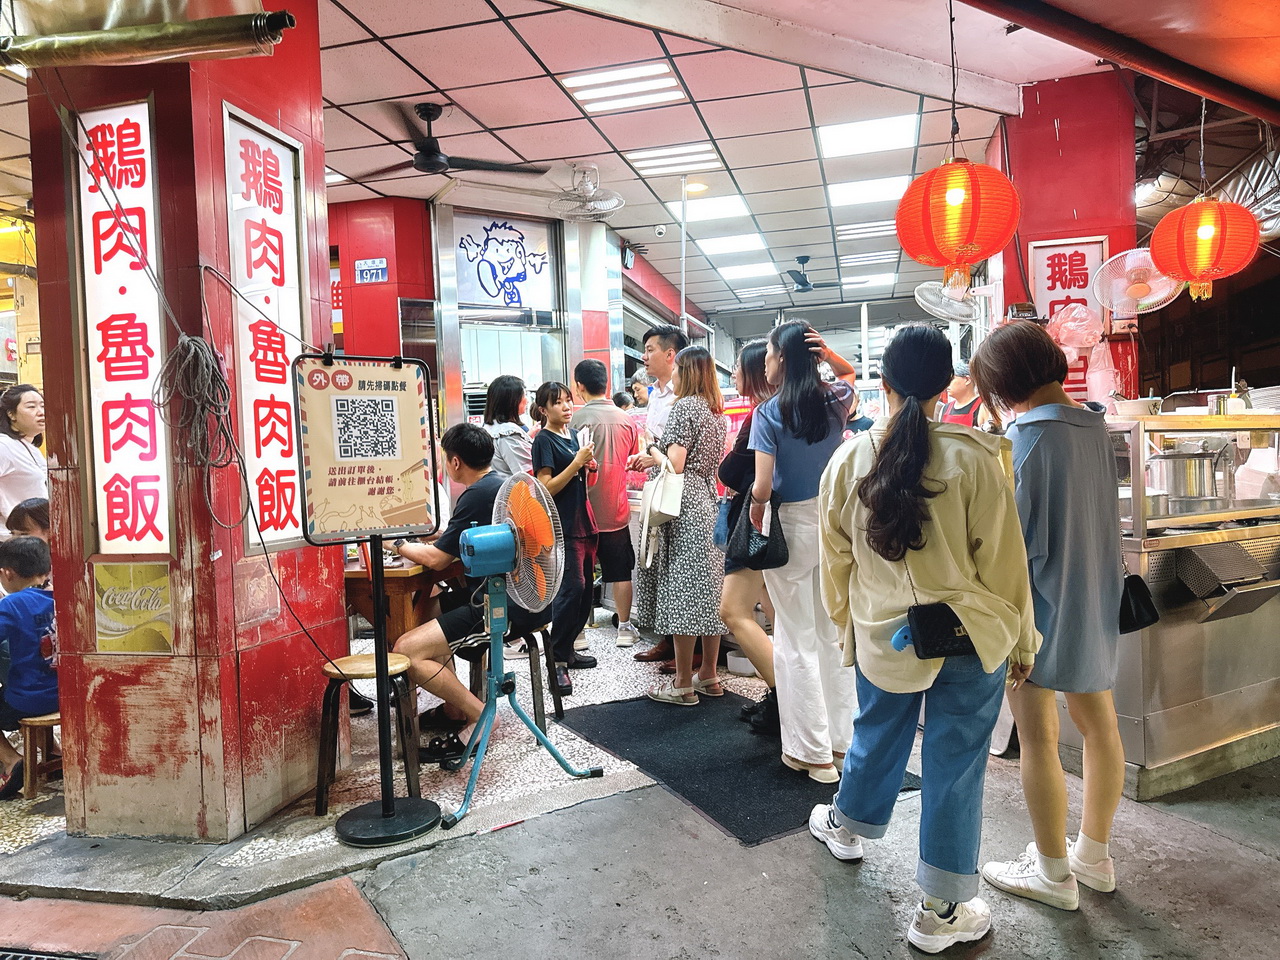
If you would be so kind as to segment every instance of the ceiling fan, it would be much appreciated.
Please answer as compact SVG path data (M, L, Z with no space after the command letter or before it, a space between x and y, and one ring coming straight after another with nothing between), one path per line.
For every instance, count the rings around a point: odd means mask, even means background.
M791 269L784 272L794 281L793 293L804 293L823 288L837 288L842 286L842 281L833 281L813 283L809 280L805 267L811 258L806 255L800 255L795 258L800 270Z
M413 169L425 174L443 174L456 171L487 171L535 175L548 173L549 167L520 163L506 163L470 158L446 156L441 150L439 140L432 135L431 124L442 116L444 106L433 103L417 103L410 108L407 104L396 103L388 105L401 123L416 152L412 158L365 174L358 179L364 181L376 179L401 170ZM425 137L414 118L426 123Z

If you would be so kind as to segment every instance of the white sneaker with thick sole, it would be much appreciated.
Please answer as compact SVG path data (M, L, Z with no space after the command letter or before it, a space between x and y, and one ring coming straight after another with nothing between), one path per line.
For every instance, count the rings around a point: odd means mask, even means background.
M1099 892L1110 893L1116 890L1116 881L1114 859L1109 857L1095 864L1085 863L1076 856L1073 843L1068 837L1067 844L1069 864L1079 883Z
M825 844L833 856L844 861L855 861L863 858L863 845L860 837L837 822L832 805L828 804L819 804L813 808L808 823L810 832L814 838Z
M578 635L575 639L573 647L574 651L581 651L589 649L590 643L584 631Z
M1017 860L990 862L983 866L982 875L987 882L1005 892L1036 901L1067 911L1077 910L1079 906L1079 896L1077 880L1073 875L1062 881L1052 881L1040 871L1034 840L1028 846L1026 851Z
M639 637L638 631L633 625L627 624L618 627L617 633L616 644L619 647L628 647L632 646L638 641Z
M976 897L968 901L955 904L951 915L944 918L921 904L917 905L915 916L907 931L909 943L922 951L933 955L957 943L977 941L986 935L990 928L990 907L980 898Z

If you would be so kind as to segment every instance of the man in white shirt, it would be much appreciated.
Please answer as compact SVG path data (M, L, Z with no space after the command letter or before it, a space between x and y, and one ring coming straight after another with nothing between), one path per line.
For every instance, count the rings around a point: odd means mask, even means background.
M648 396L646 435L642 441L643 452L630 458L628 468L634 470L649 470L658 464L657 459L649 455L648 449L650 445L661 440L675 399L672 379L676 354L689 345L688 339L680 329L671 325L660 325L645 332L643 356L646 371L656 381ZM634 659L644 662L668 661L675 654L670 638L663 638L659 643L647 650L635 655Z

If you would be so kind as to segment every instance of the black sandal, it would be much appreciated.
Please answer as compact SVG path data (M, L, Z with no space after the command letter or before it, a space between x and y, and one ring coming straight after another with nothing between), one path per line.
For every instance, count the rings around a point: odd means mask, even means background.
M432 764L461 759L465 756L466 746L455 733L451 733L446 736L433 738L426 747L419 747L419 762Z
M16 762L9 774L0 778L0 801L15 799L23 788L24 778L24 760L20 758Z
M445 705L442 703L423 712L418 716L419 729L432 729L448 731L454 731L462 729L466 724L466 719L456 719L449 717L445 711Z

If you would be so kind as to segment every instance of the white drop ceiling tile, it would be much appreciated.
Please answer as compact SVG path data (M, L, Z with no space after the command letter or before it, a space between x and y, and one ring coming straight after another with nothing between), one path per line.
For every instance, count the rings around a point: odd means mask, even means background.
M618 64L660 59L665 55L653 32L644 28L571 10L562 11L518 21L512 24L552 73L559 74L612 67Z
M336 104L341 104L398 98L433 90L432 86L379 43L375 41L321 51L322 79L322 91L325 98Z
M803 130L716 140L729 168L736 169L818 159L811 129L807 128Z
M25 101L27 96L26 82L7 71L0 71L0 103L12 103L20 100Z
M0 157L28 157L30 152L30 143L27 139L4 132L0 132Z
M355 120L337 108L325 108L324 113L324 142L326 150L337 150L383 144L387 143L386 139Z
M720 280L721 276L718 271L712 268L695 270L693 269L686 269L686 280L688 284ZM679 270L677 261L677 265L674 270L674 282L679 286Z
M766 242L771 250L776 250L798 245L820 245L825 244L829 249L832 242L832 235L829 227L811 227L807 228L769 231L765 234Z
M822 162L828 183L834 183L912 175L916 152L913 148L902 149L827 159Z
M359 180L369 173L379 169L402 161L407 164L411 161L411 154L397 146L386 145L339 151L331 151L326 154L326 165L350 179Z
M749 208L757 215L783 212L787 211L825 208L827 201L825 190L820 187L804 187L799 188L751 194L746 197Z
M542 76L545 72L503 22L483 23L389 40L388 44L442 90L488 83Z
M453 91L449 95L483 125L492 128L525 125L532 119L541 123L580 118L582 114L551 78L543 77Z
M999 118L998 114L971 108L958 108L957 113L961 138L968 140L989 138L997 125ZM925 144L949 142L951 133L950 109L940 111L928 112L923 115L920 130L919 142Z
M701 103L700 106L708 127L715 138L737 137L788 130L809 128L809 116L804 91L795 90Z
M608 144L596 131L588 120L579 119L550 123L543 123L501 130L500 136L514 149L530 161L597 154L609 149Z
M836 84L846 83L855 78L826 72L809 68L805 68L803 72L808 86L813 87Z
M329 204L376 198L379 194L359 184L342 184L327 188L326 195Z
M835 245L840 256L876 252L889 251L900 252L900 247L896 234L855 240L838 240Z
M682 57L677 60L677 68L691 96L698 101L735 97L799 88L801 84L800 71L796 66L736 51L724 50L702 54Z
M557 5L537 0L494 0L494 4L501 13L505 16L511 17L555 11L561 9Z
M32 176L29 156L13 156L6 159L0 160L0 173L30 181Z
M694 108L686 103L673 106L648 109L597 117L596 122L605 135L618 150L629 151L707 141L708 135Z
M621 195L627 204L653 203L653 194L644 183L637 180L612 180L605 177L602 172L601 178L602 186L614 191ZM556 164L553 168L553 174L558 182L562 182L566 189L570 184L573 172L569 167Z
M365 41L372 38L368 31L334 4L331 0L319 0L318 17L321 47L325 47L343 43Z
M378 35L385 37L495 19L495 13L484 0L458 0L419 2L404 2L400 0L359 0L347 5L361 21Z
M627 205L610 220L610 225L616 228L654 225L659 223L668 225L672 224L672 218L664 205L658 203L646 204ZM653 233L649 231L649 237L653 237ZM672 236L669 228L667 235Z
M838 226L844 224L854 224L889 221L893 220L896 214L897 200L872 203L843 205L832 207L833 222Z
M985 151L987 140L965 140L958 143L957 149L953 150L949 143L926 145L919 148L916 159L915 173L919 174L942 164L945 160L958 156L966 156L975 162L985 162Z
M833 256L829 237L826 242L770 245L770 248L776 262L785 269L796 268L795 258L802 255L807 256L816 261Z
M708 190L690 192L689 200L732 195L738 192L729 173L724 170L699 172L689 175L689 183L701 183L707 185ZM646 177L645 180L662 201L678 202L681 198L681 182L679 176L666 176L662 177Z
M703 280L695 282L691 281L687 282L687 290L690 294L709 293L727 293L727 288L723 280Z
M0 106L0 130L25 140L29 140L28 108L26 101Z
M649 252L644 255L651 263L667 259L678 259L680 255L680 244L678 240L673 241L669 240L657 241L650 230L646 237L637 238L633 236L629 237L645 245ZM633 234L637 231L627 231L628 234ZM672 236L669 231L667 237Z
M721 49L711 44L663 32L661 36L663 42L672 55L693 54Z
M412 100L396 101L382 101L374 103L352 105L342 108L345 112L395 142L408 143L406 128L396 103L402 103L408 107L412 123L419 136L425 136L425 124L413 114L412 107L415 102L432 102L444 105L444 112L440 119L433 123L433 133L439 137L450 136L479 131L481 127L442 94L437 93Z
M896 116L919 111L920 95L866 83L858 82L847 85L834 85L815 88L810 91L814 120L817 125L825 125Z
M456 156L507 163L522 163L523 158L506 147L493 135L485 132L478 132L451 137L439 137L442 152L449 156Z
M382 181L372 181L369 185L374 189L391 196L427 199L434 197L449 181L449 176L420 174L415 176Z
M632 170L618 154L611 152L588 155L571 156L566 158L566 162L570 161L593 164L597 167L603 184L608 185L618 182L628 182L635 179ZM653 197L649 196L646 202L653 202ZM569 167L565 166L565 170L567 175ZM501 135L506 135L504 130Z
M741 189L747 194L775 191L783 189L819 185L823 182L821 169L817 161L801 161L773 166L763 166L743 169L735 171L735 177Z
M830 222L830 214L826 208L808 210L758 215L756 219L764 231L769 232L777 230L789 230L813 227L826 227Z

